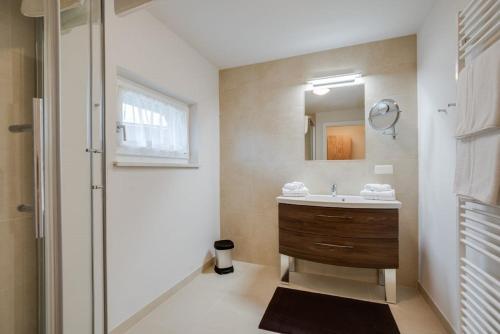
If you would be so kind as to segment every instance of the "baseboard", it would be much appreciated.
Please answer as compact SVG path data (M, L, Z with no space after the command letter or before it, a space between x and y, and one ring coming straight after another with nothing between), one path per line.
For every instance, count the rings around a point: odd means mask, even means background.
M448 320L434 302L427 292L420 283L421 282L417 282L417 288L420 293L424 299L429 305L433 310L438 317L446 331L451 334L456 334L456 332L453 327Z
M109 332L111 334L124 334L136 324L144 318L149 314L161 304L167 300L178 291L185 286L190 282L199 274L210 267L212 267L214 263L214 258L212 258L203 265L194 271L189 275L185 278L176 284L171 288L162 294L150 303L145 306L140 310Z

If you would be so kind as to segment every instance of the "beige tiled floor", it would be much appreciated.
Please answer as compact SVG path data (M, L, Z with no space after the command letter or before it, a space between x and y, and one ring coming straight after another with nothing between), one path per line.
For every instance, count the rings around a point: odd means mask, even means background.
M131 329L127 334L197 334L226 333L230 334L265 333L257 327L278 283L279 274L276 268L240 262L234 262L235 270L234 274L220 276L210 271L201 274L179 291ZM420 295L414 289L398 288L398 305L391 305L391 309L402 334L442 334L446 333L436 316ZM307 274L292 273L290 287L369 300L383 301L383 289L379 286Z

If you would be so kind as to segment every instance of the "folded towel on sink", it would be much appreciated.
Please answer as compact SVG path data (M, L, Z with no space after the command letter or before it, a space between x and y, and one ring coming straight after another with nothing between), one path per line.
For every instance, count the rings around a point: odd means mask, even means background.
M304 197L309 195L309 192L307 188L302 189L304 190L296 191L292 191L284 189L282 189L282 195L288 197Z
M387 184L365 184L364 186L364 190L373 191L387 191L392 190L392 189L391 185Z
M294 181L296 182L287 183L283 186L282 191L283 196L298 197L302 197L306 196L310 193L309 192L308 188L303 184L305 183Z
M291 191L295 191L300 190L304 188L305 188L305 184L303 182L293 181L295 182L286 183L283 187L283 189L286 189Z
M396 200L395 194L395 190L394 189L382 191L374 191L363 189L360 193L361 196L366 199L373 200L385 200L389 201L392 200Z

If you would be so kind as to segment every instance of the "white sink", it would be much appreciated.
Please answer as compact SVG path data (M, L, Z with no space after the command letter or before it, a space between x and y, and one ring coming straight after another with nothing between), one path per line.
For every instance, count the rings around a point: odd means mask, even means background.
M393 209L397 209L401 208L402 203L398 201L391 201L371 200L365 199L361 196L345 195L338 195L334 196L330 195L316 195L312 194L304 197L294 197L278 196L277 199L278 203L313 206L332 207L355 208L366 208Z

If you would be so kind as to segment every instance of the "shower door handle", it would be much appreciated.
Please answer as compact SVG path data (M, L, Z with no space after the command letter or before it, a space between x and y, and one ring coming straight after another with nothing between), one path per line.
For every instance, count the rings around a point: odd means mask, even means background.
M44 162L43 158L44 148L44 123L43 100L39 98L33 98L33 143L34 179L34 204L33 208L35 231L35 237L39 239L44 237Z

